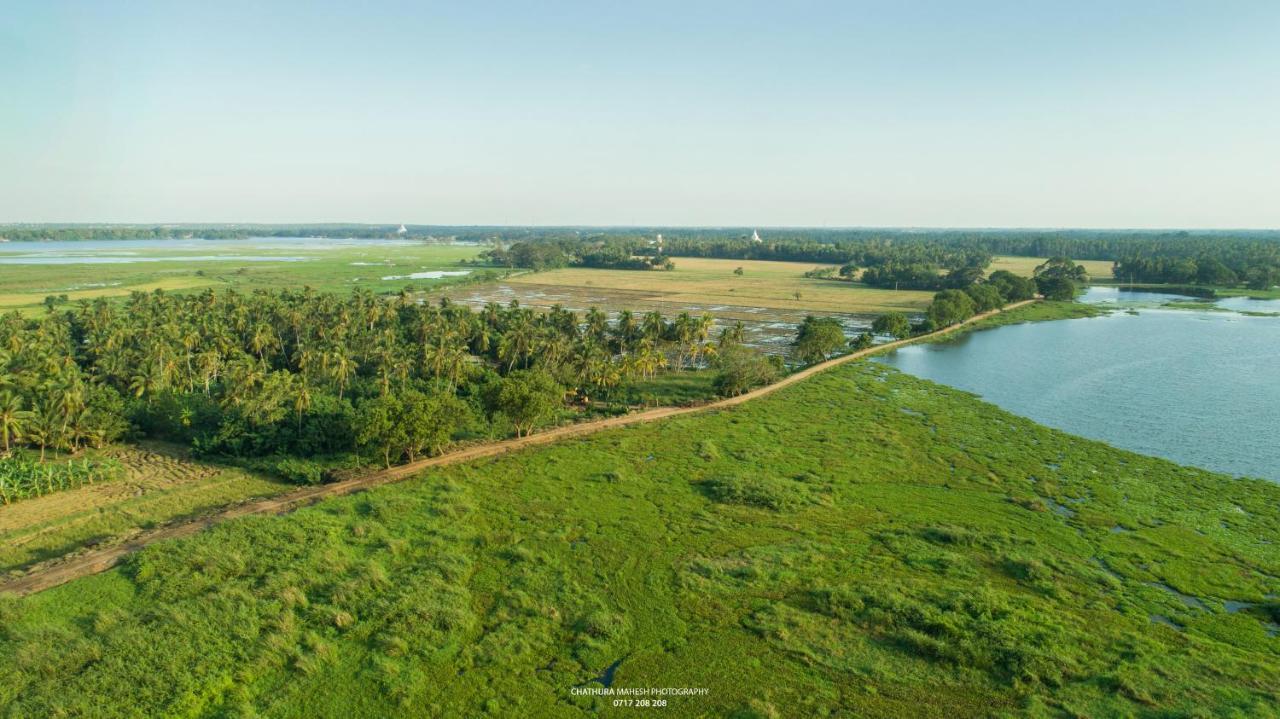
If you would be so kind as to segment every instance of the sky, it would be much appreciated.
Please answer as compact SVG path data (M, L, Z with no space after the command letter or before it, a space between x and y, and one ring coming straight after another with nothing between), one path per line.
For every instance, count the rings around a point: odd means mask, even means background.
M1280 1L1051 1L637 2L194 2L9 0L0 14L0 222L366 222L410 224L1214 228L1280 228Z

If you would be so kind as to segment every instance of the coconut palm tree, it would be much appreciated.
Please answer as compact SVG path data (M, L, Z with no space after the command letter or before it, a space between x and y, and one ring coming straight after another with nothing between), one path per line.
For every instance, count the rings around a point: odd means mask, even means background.
M614 332L616 340L616 344L618 352L631 352L641 335L641 330L640 326L631 310L622 310L619 314Z
M304 380L295 382L293 387L294 391L294 409L296 413L296 421L298 433L301 429L301 423L303 414L311 407L312 401L311 386Z
M46 451L49 446L55 445L58 440L58 428L61 421L53 407L46 406L33 413L26 430L26 436L40 447L40 462L44 462L46 458Z
M11 452L11 442L21 438L31 414L23 408L22 398L10 391L5 391L0 394L0 436L3 440L3 449L6 456Z
M586 333L594 342L601 343L605 342L607 338L608 326L607 315L596 307L592 306L587 312L585 316L585 329Z
M656 311L652 311L645 314L641 326L641 331L644 338L656 343L662 340L667 333L667 326L660 312Z
M508 373L516 368L517 363L523 364L527 362L536 340L536 330L528 314L520 311L499 340L498 349L499 360L506 365Z
M358 368L358 365L351 356L349 350L344 346L331 351L329 355L329 370L338 390L338 399L341 400L345 389Z
M721 332L718 339L718 343L721 348L731 345L742 345L745 341L745 327L741 321L737 321L734 325L724 328Z

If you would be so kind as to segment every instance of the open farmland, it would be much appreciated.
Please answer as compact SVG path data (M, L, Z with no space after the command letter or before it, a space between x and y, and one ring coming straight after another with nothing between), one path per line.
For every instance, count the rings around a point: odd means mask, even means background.
M1036 267L1046 262L1048 258L1044 258L1013 256L996 256L986 270L988 274L1001 270L1005 270L1021 276L1029 277L1033 276ZM1113 263L1108 260L1073 260L1076 264L1083 265L1091 279L1111 279L1113 275Z
M433 244L408 241L263 238L219 241L185 240L30 242L0 244L0 310L39 308L45 297L66 295L68 301L126 296L135 291L189 291L212 287L251 291L255 289L310 286L318 290L346 292L356 288L388 293L409 286L419 289L467 278L477 269L459 264L477 257L482 246Z
M138 446L116 446L92 453L118 460L125 470L121 478L8 504L0 512L0 572L12 572L32 563L62 555L83 547L118 541L144 529L256 497L270 496L292 489L291 485L242 470L193 460L179 447L153 442Z
M493 301L504 305L514 300L527 307L546 308L557 304L574 311L596 306L614 315L623 308L637 312L658 311L669 317L686 311L695 314L709 312L717 319L717 328L741 320L746 328L748 343L778 353L794 338L796 328L806 315L829 316L839 319L849 335L866 329L876 314L892 311L919 314L933 297L931 292L881 290L844 282L803 277L805 272L824 265L804 263L711 259L678 257L673 271L642 271L571 268L519 275L497 283L444 290L451 299L476 308ZM741 266L743 275L733 272Z

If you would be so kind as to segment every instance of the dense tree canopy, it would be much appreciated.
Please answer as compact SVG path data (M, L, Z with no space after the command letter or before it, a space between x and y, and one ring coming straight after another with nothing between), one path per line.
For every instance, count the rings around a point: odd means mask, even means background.
M1047 299L1062 301L1070 300L1075 296L1076 286L1072 280L1064 276L1050 275L1045 275L1036 278L1036 283L1039 293Z
M878 316L873 322L871 329L875 334L886 335L899 339L909 337L911 333L911 325L909 320L904 314L895 312Z
M362 452L386 462L440 451L460 433L524 433L552 419L568 400L585 403L632 379L651 377L664 367L702 367L718 348L710 339L712 317L683 314L669 321L656 312L640 318L624 311L614 323L595 308L581 315L556 307L547 312L492 304L478 312L444 301L437 306L417 303L408 295L385 299L360 290L346 297L299 290L245 294L209 290L199 294L136 293L122 303L101 299L30 318L11 313L0 318L0 449L24 446L71 451L116 440L131 431L189 444L198 452L243 457L276 455L317 456Z
M715 389L723 396L736 396L755 388L775 381L783 372L781 358L777 356L766 356L758 351L739 344L733 344L720 350L715 362L719 370L715 380Z
M936 294L927 312L928 317L937 328L945 327L959 323L973 316L976 311L976 306L972 298L962 290L945 290Z
M1005 300L998 288L990 284L974 284L965 287L963 291L974 301L976 313L986 312L1003 306Z
M497 404L511 421L515 428L517 436L528 433L531 429L551 418L561 405L565 390L547 372L540 370L519 370L500 381L497 398Z
M1086 269L1081 265L1074 263L1069 257L1061 256L1054 256L1035 268L1034 275L1035 279L1048 278L1063 278L1075 282L1082 283L1087 282L1089 278Z
M1012 302L1030 299L1036 294L1037 290L1036 284L1032 279L1016 275L1006 270L999 270L991 273L986 282L997 289L1006 302Z
M571 265L607 269L648 270L669 270L674 268L673 260L661 253L661 249L642 241L615 239L585 239L576 241L564 240L549 242L518 242L506 247L499 246L486 251L483 256L491 262L500 266L529 268L536 270L552 269Z
M794 346L797 359L805 363L815 363L823 360L846 345L843 327L837 319L829 317L818 318L813 316L807 316L801 324Z

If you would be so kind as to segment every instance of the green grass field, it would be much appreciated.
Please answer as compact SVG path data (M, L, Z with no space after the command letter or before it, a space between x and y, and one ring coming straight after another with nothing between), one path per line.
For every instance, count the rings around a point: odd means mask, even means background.
M705 687L706 696L668 696L664 715L717 717L1276 716L1280 711L1280 637L1268 635L1280 618L1280 486L1181 467L1050 430L955 391L869 363L854 363L730 411L666 421L425 473L416 479L280 516L239 519L188 539L152 545L120 568L33 596L0 602L0 702L7 716L636 716L607 698L575 695L575 686L652 687Z
M370 244L320 250L290 249L253 250L247 240L241 250L234 240L215 244L200 254L235 253L244 255L299 256L304 261L183 260L197 252L163 249L164 241L156 241L156 249L144 251L147 257L158 257L162 261L112 264L0 264L0 310L38 307L46 296L67 294L69 300L126 296L136 290L193 291L207 287L234 288L244 291L265 288L310 286L318 290L345 292L357 288L378 292L395 292L407 286L422 289L456 281L461 277L433 279L381 279L390 276L403 276L425 271L460 271L474 268L460 266L460 261L475 259L483 247L425 244L396 246Z
M537 285L639 293L668 302L702 306L739 305L784 310L808 310L860 314L894 311L919 312L932 300L932 292L882 290L849 283L803 277L804 273L822 265L804 263L674 257L675 270L652 272L572 268L530 274L511 279L512 284ZM742 276L735 275L734 270L742 267Z

